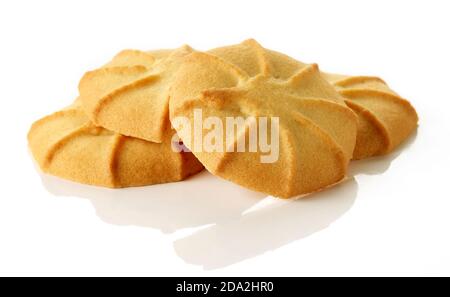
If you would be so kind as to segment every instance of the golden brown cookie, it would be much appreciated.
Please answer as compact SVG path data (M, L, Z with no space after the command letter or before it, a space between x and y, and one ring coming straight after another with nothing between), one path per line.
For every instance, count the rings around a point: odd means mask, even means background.
M384 81L376 77L334 75L322 72L326 80L333 84L338 91L345 99L346 104L358 115L358 128L357 139L352 159L359 159L389 153L405 140L416 129L418 118L416 112L410 103L391 90ZM260 74L260 67L257 56L263 54L272 58L279 63L272 67L276 75L282 77L287 77L306 65L277 52L265 49L261 51L255 40L248 40L239 45L217 48L209 51L244 69L249 75L254 76Z
M339 181L345 177L348 163L352 155L356 139L357 117L345 104L343 99L329 83L323 79L316 65L304 65L286 56L273 52L269 52L252 39L235 46L238 55L229 55L230 51L224 51L220 54L213 50L208 53L195 52L186 56L175 77L170 94L170 119L184 143L197 157L208 170L214 174L251 189L286 198L319 190ZM187 118L192 126L196 125L193 112L201 109L204 118L212 117L219 118L224 124L227 117L279 118L279 159L273 163L261 163L261 156L265 154L260 149L256 152L214 151L196 150L192 141L195 137L192 131L176 124L180 118ZM251 128L249 121L244 128L236 132L238 139L249 139ZM211 130L203 127L203 135L208 134Z
M149 185L154 184L178 181L183 179L202 170L203 167L192 154L187 152L175 153L171 146L171 133L167 132L162 143L154 143L126 136L98 127L91 123L77 102L74 105L39 120L32 125L28 135L29 147L40 168L46 173L81 183L114 188Z
M162 50L147 52L132 50L126 50L121 52L109 63L98 69L85 74L79 84L80 100L84 110L92 122L97 125L118 133L160 143L165 138L164 133L170 126L168 118L168 92L174 72L178 69L179 60L185 55L193 51L190 47L184 46L175 50Z
M360 159L389 153L401 144L416 129L418 121L418 116L413 106L407 101L391 90L383 80L377 77L361 76L348 76L324 73L324 77L335 86L338 91L345 99L346 104L358 115L359 120L357 140L353 157L355 159Z

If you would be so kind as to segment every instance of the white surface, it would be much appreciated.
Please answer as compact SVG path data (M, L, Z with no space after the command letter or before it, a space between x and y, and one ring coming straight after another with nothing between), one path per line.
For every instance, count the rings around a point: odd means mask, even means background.
M0 198L0 273L12 273L194 275L450 275L450 198L448 169L450 165L449 82L449 2L377 1L372 3L360 1L300 2L226 1L178 1L103 1L0 1L0 60L2 145L0 149L2 162ZM40 176L27 151L26 132L33 121L66 105L76 96L78 81L83 72L100 65L122 48L148 49L177 46L186 42L199 50L239 42L252 36L267 47L279 50L306 62L318 62L321 69L338 73L377 75L383 77L398 92L413 103L420 115L420 128L402 149L389 156L351 164L352 178L342 185L300 201L281 201L251 192L205 173L181 183L115 191L79 185L46 176Z

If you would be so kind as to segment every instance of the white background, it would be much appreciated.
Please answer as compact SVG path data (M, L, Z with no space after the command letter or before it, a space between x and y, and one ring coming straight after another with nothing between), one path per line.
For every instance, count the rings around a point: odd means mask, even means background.
M41 1L0 1L0 32L1 136L0 157L2 161L0 197L0 274L116 275L450 275L450 184L449 55L450 10L448 1L307 1L167 1ZM335 188L300 201L282 201L249 191L205 173L181 183L125 190L109 190L79 185L39 174L28 152L26 134L33 121L70 103L77 96L77 83L83 72L101 65L123 48L149 49L178 47L185 42L200 50L239 42L250 37L255 38L266 47L281 51L305 62L318 62L322 70L339 73L374 75L384 78L391 87L413 103L420 117L419 131L399 150L389 156L352 163L348 181Z

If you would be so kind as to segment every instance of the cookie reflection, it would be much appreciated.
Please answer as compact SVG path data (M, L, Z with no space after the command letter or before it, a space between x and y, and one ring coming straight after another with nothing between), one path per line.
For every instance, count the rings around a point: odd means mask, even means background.
M131 225L158 229L165 233L171 233L184 228L191 228L239 218L242 212L261 200L266 195L248 190L213 176L205 171L184 181L175 183L156 185L145 187L118 189L110 189L83 185L70 182L46 175L41 175L43 183L47 190L57 196L74 196L88 199L95 207L97 215L105 222L117 225Z
M174 242L174 247L177 254L188 263L202 266L206 270L220 268L251 258L268 251L274 250L292 242L301 239L326 228L350 209L356 199L358 186L354 179L350 179L340 184L323 192L311 195L302 199L285 201L281 200L275 200L269 206L247 213L238 219L218 224L199 231L194 234Z

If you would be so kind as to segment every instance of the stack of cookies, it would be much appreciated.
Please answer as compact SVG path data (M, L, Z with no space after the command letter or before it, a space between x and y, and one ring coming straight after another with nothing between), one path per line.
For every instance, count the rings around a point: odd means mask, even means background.
M121 52L105 65L84 75L79 84L79 96L72 105L33 123L28 136L31 152L42 170L50 174L85 184L117 188L180 181L206 168L211 173L245 187L279 197L288 198L317 191L341 181L345 176L350 161L389 153L405 140L417 127L418 117L410 103L391 90L384 81L376 77L339 75L319 71L317 64L305 64L278 52L264 48L254 40L247 40L240 44L213 49L206 52L197 51L187 46L172 50L143 51L127 50Z

